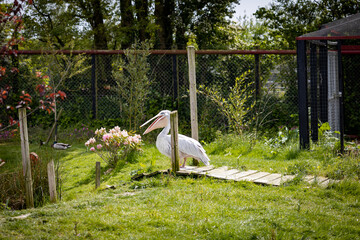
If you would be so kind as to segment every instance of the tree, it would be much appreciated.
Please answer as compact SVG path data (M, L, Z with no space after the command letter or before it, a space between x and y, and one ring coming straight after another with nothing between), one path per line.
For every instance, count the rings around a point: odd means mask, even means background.
M360 6L359 0L326 0L322 1L304 0L277 0L271 3L269 8L265 8L263 7L257 10L255 14L256 18L264 20L270 29L273 36L280 36L284 38L286 42L281 46L284 48L295 49L295 38L306 33L318 30L321 25L325 23L349 16L349 15L357 13Z

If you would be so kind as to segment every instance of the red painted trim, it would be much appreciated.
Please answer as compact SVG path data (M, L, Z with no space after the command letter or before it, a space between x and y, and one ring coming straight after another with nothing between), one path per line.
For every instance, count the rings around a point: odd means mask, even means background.
M342 51L345 50L360 50L360 45L342 45L341 47Z
M341 53L344 54L351 55L349 54L360 55L360 50L342 50Z

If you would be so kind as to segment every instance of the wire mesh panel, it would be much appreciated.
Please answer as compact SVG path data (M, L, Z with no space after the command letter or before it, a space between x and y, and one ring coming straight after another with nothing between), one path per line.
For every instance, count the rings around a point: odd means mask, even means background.
M64 109L63 118L71 122L82 122L97 119L103 120L116 119L112 122L124 128L138 130L139 125L162 110L178 110L180 132L190 135L190 108L187 54L151 54L142 59L138 54L135 61L123 54L85 54L80 56L74 55L66 55L62 57L53 55L22 55L19 59L20 66L24 68L21 72L27 81L19 81L18 87L27 91L35 92L34 86L42 80L33 77L35 72L40 71L50 76L49 84L67 94L65 101L59 101L57 107ZM250 131L271 131L283 126L293 127L298 125L296 59L295 55L265 54L196 54L196 71L199 132L200 139L208 141L214 138L218 130L223 132ZM243 114L234 121L228 116L226 111L234 111L233 115ZM67 73L66 78L62 73L67 70L69 64L73 67ZM211 94L203 93L206 88L216 91ZM214 101L216 93L220 96L221 103ZM241 104L231 110L233 103ZM38 121L38 117L33 117L34 124ZM241 126L233 127L240 122ZM224 110L226 103L229 108Z
M328 118L329 124L333 132L334 131L340 131L340 120L339 91L339 85L338 60L338 56L337 52L333 51L328 51Z

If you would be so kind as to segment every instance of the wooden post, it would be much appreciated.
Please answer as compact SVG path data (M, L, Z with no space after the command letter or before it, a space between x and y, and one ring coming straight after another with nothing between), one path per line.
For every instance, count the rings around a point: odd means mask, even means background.
M190 106L191 126L192 138L196 140L200 140L198 138L198 127L197 110L197 106L196 85L196 73L195 54L195 50L194 46L188 46L187 48L188 58L189 72L189 76ZM199 164L198 160L194 159L193 160L193 164L197 166Z
M171 157L172 167L172 171L176 173L176 172L180 170L179 163L179 159L178 140L178 113L177 111L173 111L170 115L171 133Z
M47 165L48 181L49 185L50 201L52 202L56 202L57 200L56 183L55 179L55 175L54 160L51 160Z
M100 186L100 170L101 170L100 166L100 162L96 162L96 175L95 188L101 187Z
M23 170L23 174L25 178L26 198L26 208L30 208L34 207L33 190L32 182L31 169L30 158L29 147L28 134L27 123L26 108L20 108L19 111L20 132L21 142L22 162Z

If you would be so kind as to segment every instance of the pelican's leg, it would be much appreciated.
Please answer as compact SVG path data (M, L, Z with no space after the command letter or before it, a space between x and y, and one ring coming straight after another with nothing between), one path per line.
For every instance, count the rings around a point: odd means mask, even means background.
M181 167L184 168L185 167L186 159L185 157L183 163Z

